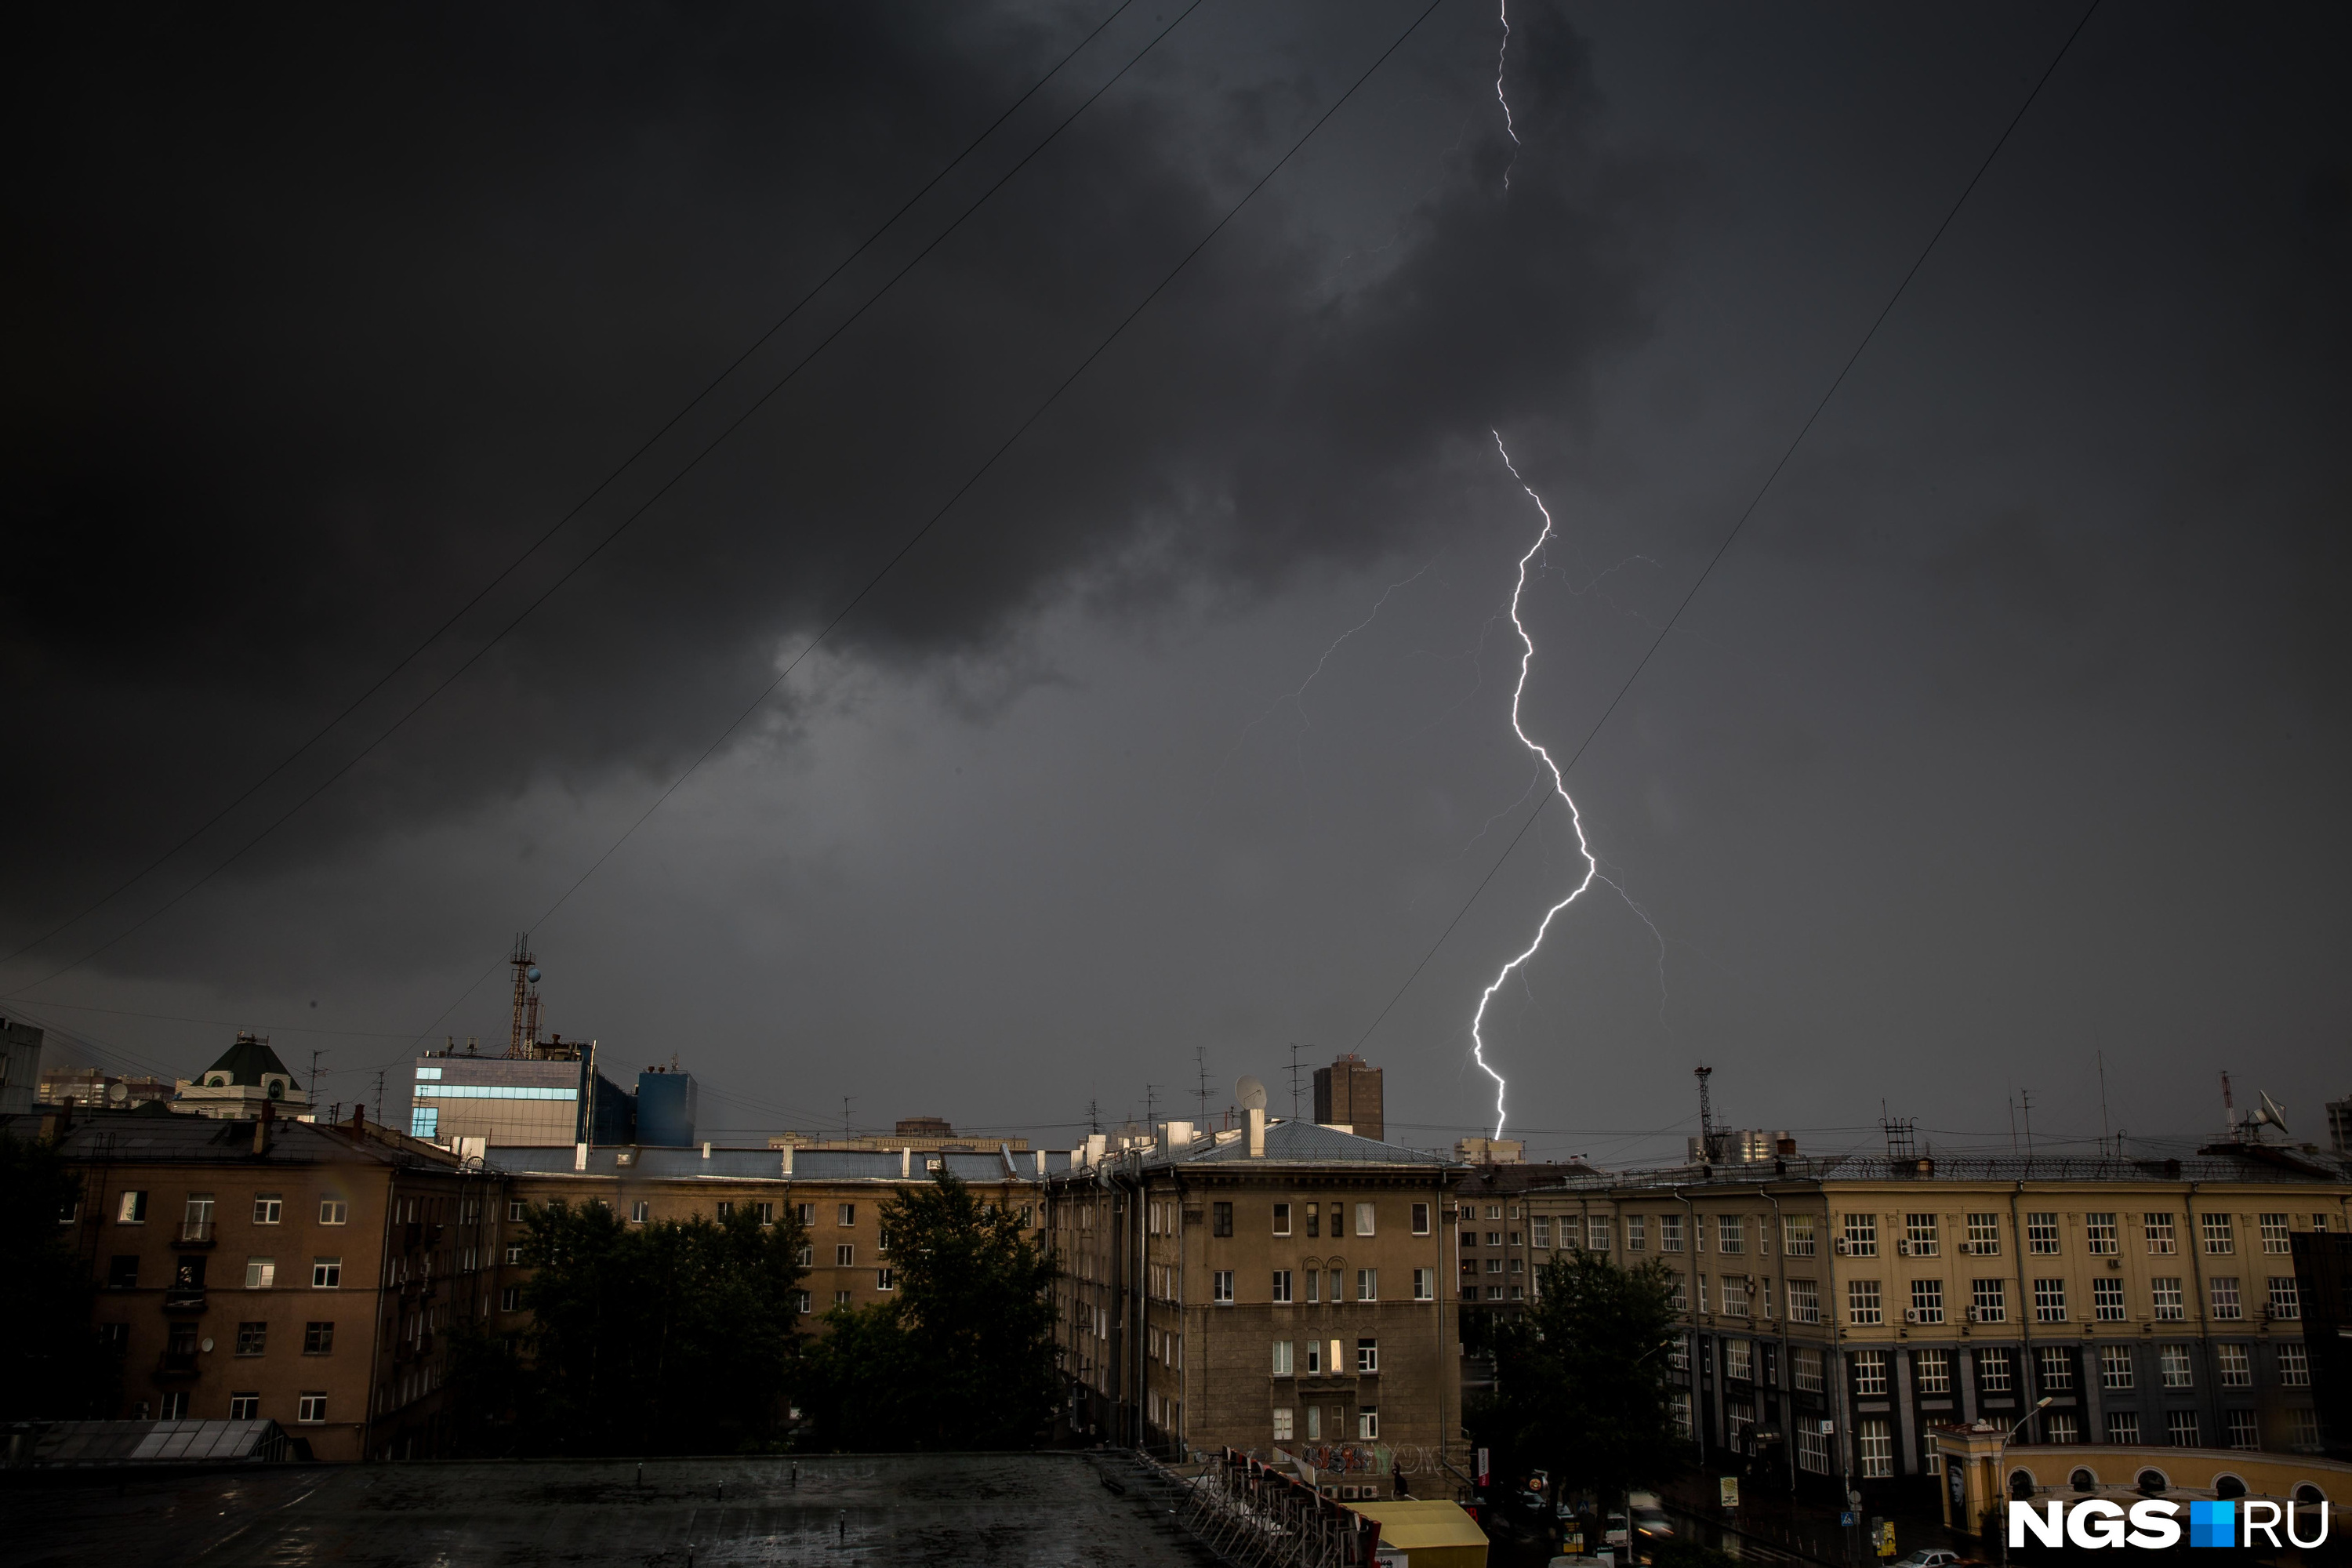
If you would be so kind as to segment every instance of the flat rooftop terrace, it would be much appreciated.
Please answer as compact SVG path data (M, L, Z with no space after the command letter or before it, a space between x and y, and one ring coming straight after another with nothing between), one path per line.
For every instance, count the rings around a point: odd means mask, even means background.
M1178 1531L1117 1455L1102 1466L1082 1454L803 1456L792 1486L793 1458L659 1459L635 1460L541 1460L329 1467L281 1466L179 1475L114 1471L12 1476L0 1486L0 1564L148 1565L331 1564L349 1568L418 1564L511 1565L868 1564L1208 1565L1215 1560Z

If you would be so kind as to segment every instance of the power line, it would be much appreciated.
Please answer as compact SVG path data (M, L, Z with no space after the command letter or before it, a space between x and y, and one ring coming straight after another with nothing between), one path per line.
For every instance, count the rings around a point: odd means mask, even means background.
M790 322L1136 2L1125 0L819 280L686 404L478 592L310 737L200 826L96 901L0 959L3 965L60 934L173 859L316 746L436 643L583 512ZM919 262L1109 87L1143 58L1202 2L1193 2L950 225L661 487L525 609L354 756L201 878L130 928L23 990L31 989L79 965L166 912L330 787L478 661L624 531Z
M757 711L806 658L838 627L1063 395L1216 237L1295 155L1428 18L1444 0L1433 0L1192 247L953 491L710 743L528 929L538 930ZM495 963L471 984L418 1037L430 1035L496 967Z
M1729 531L1597 720L1559 770L1563 777L1571 772L1622 702L1755 512L1862 356L2098 8L2099 0L2092 0L1874 321ZM1359 1050L1408 991L1558 792L1543 796L1452 920L1360 1037Z

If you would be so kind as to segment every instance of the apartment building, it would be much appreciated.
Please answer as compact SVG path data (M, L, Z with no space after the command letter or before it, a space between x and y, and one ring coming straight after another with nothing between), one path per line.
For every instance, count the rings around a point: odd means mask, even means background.
M1455 1254L1451 1189L1460 1169L1439 1156L1383 1143L1308 1121L1271 1120L1251 1110L1244 1127L1208 1135L1175 1121L1120 1149L1098 1134L1046 1181L1048 1232L1061 1263L1057 1335L1074 1428L1168 1453L1233 1447L1268 1458L1280 1449L1317 1470L1384 1478L1395 1468L1423 1475L1463 1461L1457 1300L1449 1287Z
M517 1331L528 1321L520 1300L528 1271L521 1267L520 1222L528 1205L604 1203L631 1225L703 1216L721 1219L748 1209L766 1224L790 1214L805 1232L799 1310L811 1331L822 1331L821 1314L835 1306L864 1307L889 1300L896 1287L883 1205L893 1195L948 1173L963 1181L982 1197L1039 1224L1046 1155L1018 1156L1004 1149L991 1152L932 1152L907 1147L890 1151L719 1148L707 1144L696 1149L621 1146L585 1149L490 1148L487 1163L507 1181L504 1199L510 1227L501 1263L496 1321L503 1331Z
M1385 1139L1383 1069L1366 1065L1357 1054L1351 1052L1340 1054L1330 1066L1313 1070L1312 1089L1316 1122L1343 1128L1356 1135L1378 1142Z
M52 1134L83 1185L79 1205L58 1217L100 1287L93 1312L97 1334L120 1358L120 1418L275 1419L321 1460L424 1457L440 1451L445 1339L450 1323L489 1310L497 1242L496 1177L465 1168L445 1152L363 1123L327 1126L263 1116L243 1121L172 1113L158 1106L139 1111L82 1111L9 1120L17 1137Z
M2217 1146L2190 1160L1780 1158L1577 1178L1527 1195L1531 1268L1562 1247L1602 1250L1631 1265L1660 1259L1673 1270L1685 1333L1672 1352L1678 1419L1707 1462L1738 1462L1830 1499L1854 1486L1865 1494L1936 1474L1930 1427L1974 1421L2024 1422L2018 1441L2316 1452L2319 1442L2294 1255L2296 1237L2346 1229L2352 1188L2343 1163L2306 1152Z

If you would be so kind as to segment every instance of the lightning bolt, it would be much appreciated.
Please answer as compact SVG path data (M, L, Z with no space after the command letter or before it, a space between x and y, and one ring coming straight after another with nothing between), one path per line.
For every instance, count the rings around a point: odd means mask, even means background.
M1520 617L1519 607L1527 585L1529 566L1554 534L1553 522L1547 507L1513 465L1497 432L1492 432L1498 453L1510 474L1535 504L1544 525L1528 552L1520 557L1508 614L1523 648L1518 678L1511 700L1511 722L1514 731L1551 776L1556 793L1568 807L1586 870L1574 888L1546 911L1529 945L1504 965L1482 994L1472 1023L1473 1054L1477 1065L1496 1085L1496 1117L1493 1137L1500 1138L1506 1119L1506 1079L1486 1061L1482 1029L1486 1011L1496 992L1538 951L1554 919L1582 895L1599 876L1599 863L1587 841L1579 809L1566 790L1563 773L1549 751L1528 735L1521 722L1520 707L1536 647Z
M1498 49L1497 72L1496 80L1496 95L1505 117L1506 130L1515 146L1520 145L1504 88L1504 77L1510 30L1507 16L1507 0L1499 0L1499 15L1503 35ZM1506 190L1509 188L1510 167L1507 164L1503 184Z

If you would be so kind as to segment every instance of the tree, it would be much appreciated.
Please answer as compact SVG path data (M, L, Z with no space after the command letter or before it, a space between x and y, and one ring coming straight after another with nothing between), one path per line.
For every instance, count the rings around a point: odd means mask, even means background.
M1654 1260L1636 1268L1620 1268L1600 1254L1576 1251L1559 1255L1538 1273L1538 1289L1521 1315L1493 1328L1497 1388L1469 1413L1481 1442L1493 1448L1496 1472L1515 1476L1545 1468L1562 1488L1591 1487L1609 1499L1670 1473L1682 1460L1686 1447L1676 1436L1668 1401L1667 1352L1676 1332L1672 1271Z
M526 1452L582 1454L732 1452L764 1445L777 1437L799 1349L797 1300L803 1232L794 1217L763 1226L747 1207L720 1222L702 1217L626 1226L602 1202L573 1208L561 1201L527 1211L524 1260L536 1270L520 1299L533 1316L520 1364L506 1372L496 1363L499 1347L477 1337L457 1346L473 1370L511 1379L518 1417L515 1446Z
M81 1180L67 1167L53 1141L24 1142L0 1132L0 1419L73 1418L110 1411L117 1373L113 1360L99 1348L90 1320L95 1284L59 1222L81 1199Z
M880 1210L896 1288L892 1300L864 1309L837 1308L826 1316L827 1336L809 1352L804 1399L827 1446L851 1450L1017 1448L1034 1445L1058 1403L1050 1287L1057 1268L1036 1234L1024 1229L1017 1213L982 1201L962 1181L943 1171L935 1183L894 1195Z

